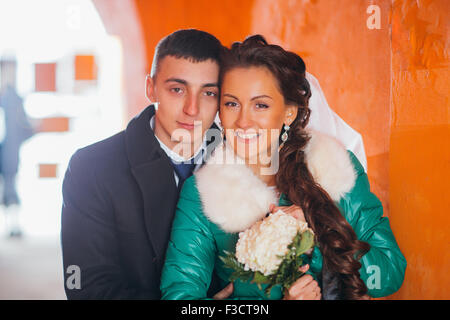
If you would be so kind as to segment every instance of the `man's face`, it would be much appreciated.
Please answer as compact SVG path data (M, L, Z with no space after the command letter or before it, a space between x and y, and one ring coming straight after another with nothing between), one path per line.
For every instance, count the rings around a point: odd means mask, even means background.
M181 142L186 147L191 148L191 154L197 150L202 143L204 133L212 124L218 109L218 82L219 66L214 60L208 60L201 62L192 62L186 59L167 56L159 61L158 71L154 78L147 83L150 100L159 102L159 104L155 119L155 135L166 145L172 149ZM179 132L186 133L185 137L180 136Z

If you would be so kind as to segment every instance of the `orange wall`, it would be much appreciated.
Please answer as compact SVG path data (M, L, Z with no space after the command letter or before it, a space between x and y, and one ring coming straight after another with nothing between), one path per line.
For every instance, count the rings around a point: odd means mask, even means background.
M221 40L223 44L228 45L237 40L241 39L249 34L251 21L250 14L253 7L253 0L234 0L222 1L200 0L176 0L162 1L134 0L136 4L142 23L147 50L148 66L148 73L153 58L155 46L161 38L179 29L195 28L207 31L213 34Z
M403 286L393 299L450 298L446 290L450 282L446 272L449 268L449 218L444 213L449 207L448 197L444 196L449 169L448 103L449 81L448 54L448 16L450 2L446 0L302 0L295 1L275 0L234 0L222 1L200 0L168 0L164 1L134 0L141 27L146 50L146 72L149 72L155 46L162 37L180 28L198 28L213 33L226 45L245 38L248 34L261 33L271 42L279 44L300 54L306 61L307 69L319 79L331 107L350 125L362 134L368 158L368 172L373 191L381 200L399 244L408 261L407 275ZM370 30L366 24L368 18L367 7L374 4L380 7L381 28ZM133 113L144 106L131 106Z
M373 189L384 205L385 214L389 213L388 182L389 123L390 67L389 29L388 24L390 1L385 0L375 1L380 7L381 29L368 30L366 22L369 16L366 12L367 7L374 1L358 0L343 0L335 1L323 0L295 1L273 0L256 0L252 15L252 32L263 34L272 42L299 53L304 59L308 70L318 78L330 105L348 124L362 134L367 154L369 178Z
M389 32L388 25L389 1L381 1L382 30L369 30L366 26L368 1L343 0L337 1L324 0L320 1L252 0L211 1L207 0L191 1L187 0L155 1L135 0L141 20L147 49L148 69L149 70L157 42L164 36L178 29L191 27L205 30L214 34L226 45L238 40L243 40L248 34L261 33L271 42L279 44L304 56L308 68L319 80L331 105L348 123L362 134L366 145L370 178L375 191L382 201L387 214L389 208L388 193L388 153L390 69Z
M450 299L450 278L448 274L450 267L450 220L448 212L450 205L448 190L450 156L449 109L450 76L448 59L450 2L446 0L426 1L405 1L394 1L392 12L392 88L391 105L390 168L389 178L390 190L391 223L396 232L396 236L408 261L406 280L402 288L393 297L399 299Z

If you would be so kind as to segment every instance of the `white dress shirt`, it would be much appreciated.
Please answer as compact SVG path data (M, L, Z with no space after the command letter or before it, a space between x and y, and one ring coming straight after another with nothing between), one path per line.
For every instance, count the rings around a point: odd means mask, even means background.
M203 154L206 154L206 139L205 138L201 146L193 156L187 159L184 158L165 145L155 134L155 137L163 150L172 161L177 162L183 162L192 160L192 159L197 157L204 149L205 151ZM155 120L155 116L153 116L150 120L150 127L154 132ZM177 187L178 186L179 180L179 178L174 169L174 176ZM197 171L201 166L202 162L196 164L194 168L193 172Z

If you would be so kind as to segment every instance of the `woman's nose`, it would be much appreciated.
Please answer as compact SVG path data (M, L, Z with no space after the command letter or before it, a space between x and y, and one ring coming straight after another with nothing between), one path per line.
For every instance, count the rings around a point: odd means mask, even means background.
M252 127L253 123L253 121L250 113L244 108L242 108L239 114L239 116L236 122L237 127L244 129L244 130Z

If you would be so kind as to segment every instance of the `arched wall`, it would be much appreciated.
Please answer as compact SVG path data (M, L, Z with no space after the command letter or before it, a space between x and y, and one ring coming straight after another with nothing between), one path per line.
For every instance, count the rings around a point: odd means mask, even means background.
M146 41L144 37L143 30L138 11L133 1L113 0L92 0L103 22L107 32L120 38L122 44L123 64L123 85L125 96L125 102L126 108L125 113L127 122L148 104L144 94L146 70L148 62L146 54Z

